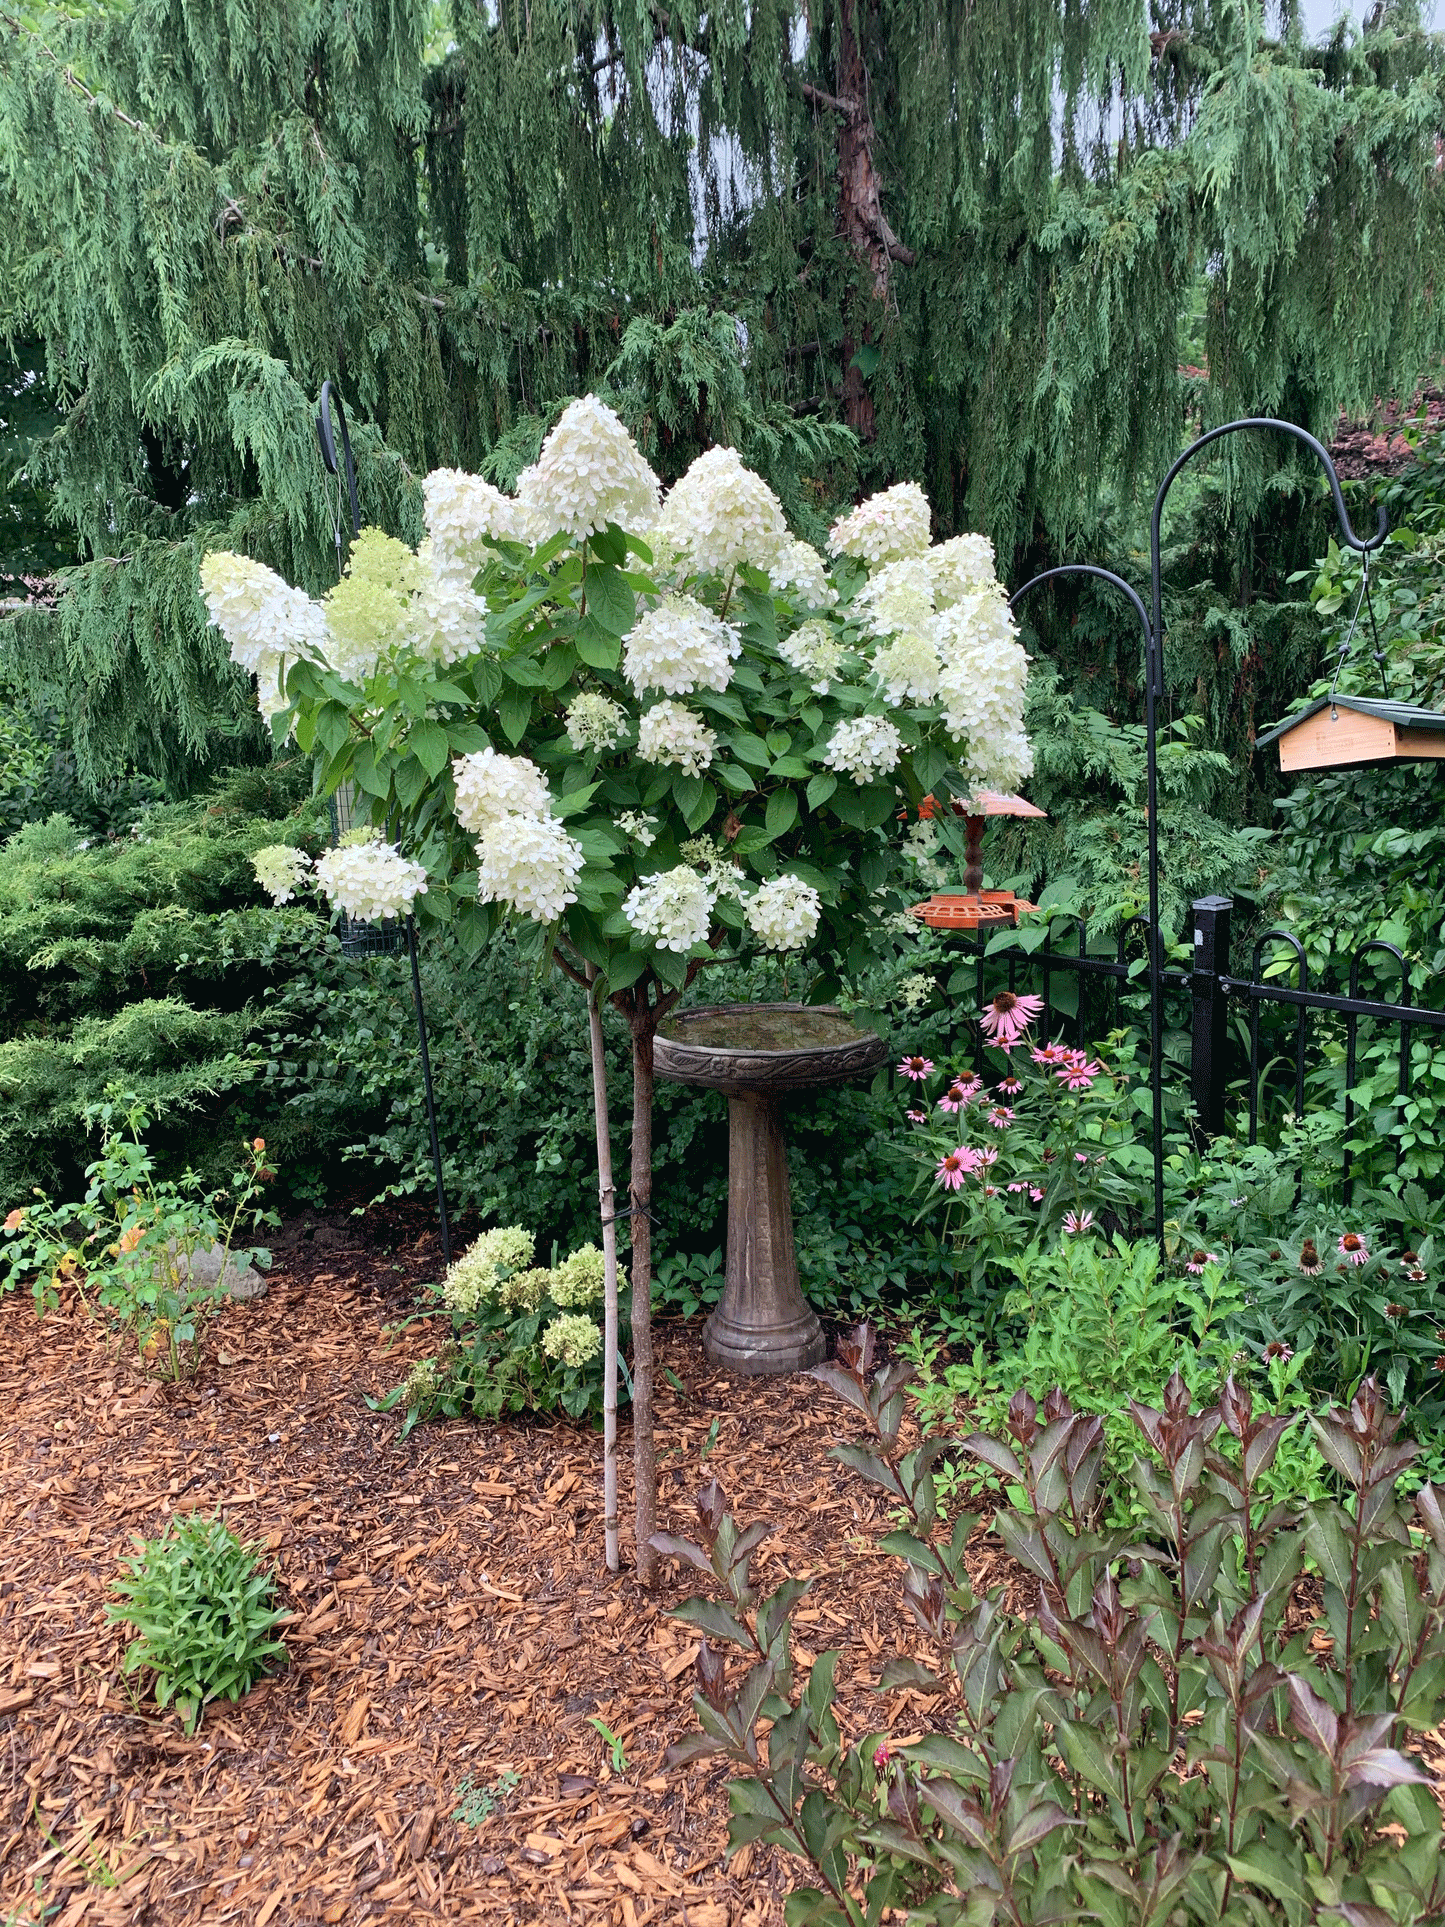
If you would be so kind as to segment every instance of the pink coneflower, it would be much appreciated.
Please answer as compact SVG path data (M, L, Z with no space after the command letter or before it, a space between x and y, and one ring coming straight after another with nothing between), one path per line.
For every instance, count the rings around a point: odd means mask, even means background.
M1057 1068L1056 1076L1069 1092L1086 1091L1103 1068L1101 1062L1090 1062L1085 1053L1075 1052L1072 1061Z
M948 1112L956 1112L965 1107L977 1097L982 1088L982 1080L976 1076L966 1079L955 1079L944 1094L938 1101L938 1107Z
M984 1037L1001 1048L1010 1049L1021 1040L1031 1023L1044 1009L1043 998L1030 994L1019 994L1005 990L997 994L980 1015Z
M1409 1280L1416 1283L1422 1283L1426 1281L1427 1274L1423 1267L1416 1266L1407 1273Z
M1409 1271L1419 1266L1420 1262L1418 1253L1412 1250L1406 1250L1401 1256L1399 1261L1401 1269Z
M1090 1230L1094 1222L1093 1210L1086 1210L1081 1213L1070 1211L1065 1215L1062 1228L1065 1232L1076 1235Z
M982 1194L987 1198L995 1197L1000 1195L998 1187L990 1184L985 1186Z
M1278 1340L1268 1342L1263 1349L1263 1358L1267 1361L1287 1361L1294 1356L1292 1348L1283 1342Z
M1313 1240L1305 1239L1300 1247L1299 1268L1304 1275L1314 1276L1319 1274L1323 1267L1317 1248Z
M1409 1307L1396 1302L1387 1302L1384 1308L1385 1315L1392 1320L1397 1320L1407 1315Z
M1026 1182L1022 1181L1010 1181L1006 1187L1008 1192L1014 1194L1021 1194L1027 1192L1030 1188Z
M1051 1164L1056 1161L1057 1153L1053 1148L1044 1148L1041 1153L1042 1161L1047 1165Z
M974 1154L977 1168L990 1168L998 1159L998 1150L996 1146L986 1145L975 1150Z
M997 1087L998 1091L1006 1096L1013 1097L1021 1093L1023 1089L1022 1081L1013 1076L1009 1076L1001 1081Z
M903 1058L898 1067L899 1073L911 1081L919 1082L927 1078L934 1070L933 1061L921 1056L909 1056Z
M1031 1050L1031 1056L1034 1063L1042 1068L1051 1069L1066 1061L1071 1054L1067 1046L1052 1042Z
M1369 1253L1365 1240L1358 1234L1347 1232L1339 1240L1337 1249L1350 1263L1357 1266L1362 1265L1368 1260Z
M1074 1154L1075 1161L1084 1164L1088 1164L1088 1154L1077 1150Z
M1195 1275L1201 1275L1208 1264L1219 1262L1218 1254L1200 1249L1195 1249L1186 1263L1186 1272Z
M1029 1190L1030 1200L1036 1204L1042 1202L1045 1194L1042 1188L1031 1186Z
M941 1159L936 1169L936 1179L946 1190L960 1190L965 1178L973 1174L979 1167L979 1155L973 1148L968 1146L960 1146Z
M928 1123L928 1117L927 1113L914 1109L909 1109L905 1114L908 1121L915 1125L922 1125Z
M995 1105L987 1112L987 1122L996 1129L1007 1129L1014 1121L1014 1112L1007 1105Z

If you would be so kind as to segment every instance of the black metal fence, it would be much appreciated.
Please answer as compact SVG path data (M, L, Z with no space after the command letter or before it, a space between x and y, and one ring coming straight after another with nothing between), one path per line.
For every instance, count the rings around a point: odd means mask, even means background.
M1257 1143L1275 1067L1286 1067L1287 1083L1280 1079L1278 1104L1302 1118L1309 1108L1311 1064L1322 1070L1330 1051L1343 1074L1332 1079L1347 1130L1355 1123L1362 1026L1383 1026L1398 1030L1394 1108L1400 1116L1416 1075L1411 1041L1422 1029L1434 1037L1445 1031L1445 1010L1414 1003L1409 960L1395 945L1369 938L1349 957L1344 988L1312 987L1306 948L1290 930L1270 929L1254 942L1248 977L1231 974L1232 899L1210 896L1192 905L1193 968L1162 973L1175 1021L1165 1026L1165 1095L1186 1099L1196 1130L1205 1137L1225 1132L1234 1096L1236 1110L1248 1113L1248 1143ZM1003 946L990 952L981 941L973 961L978 1008L999 988L1034 990L1044 998L1048 1033L1073 1035L1080 1047L1135 1016L1147 1035L1147 918L1135 917L1117 929L1109 952L1093 949L1086 920L1071 916L1076 948ZM1376 958L1386 958L1401 987L1394 1001L1360 995L1362 968ZM1291 954L1293 983L1265 976L1278 945ZM1070 989L1062 1001L1057 991L1062 977ZM1350 1152L1342 1175L1350 1182Z

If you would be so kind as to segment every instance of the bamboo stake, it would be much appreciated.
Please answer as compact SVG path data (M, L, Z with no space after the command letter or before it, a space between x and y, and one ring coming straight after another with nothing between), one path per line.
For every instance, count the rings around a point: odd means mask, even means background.
M616 1197L613 1179L606 1074L600 1009L595 992L596 968L587 965L589 1019L600 1212L602 1225L605 1278L604 1352L604 1521L607 1569L613 1572L620 1570L617 1467L617 1407L619 1339L617 1248L615 1217Z

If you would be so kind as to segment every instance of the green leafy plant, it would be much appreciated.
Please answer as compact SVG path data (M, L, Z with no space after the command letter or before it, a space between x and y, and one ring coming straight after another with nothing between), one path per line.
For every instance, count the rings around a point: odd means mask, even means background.
M712 1576L726 1597L690 1600L680 1616L746 1657L741 1681L705 1639L696 1662L698 1732L669 1750L673 1765L718 1758L732 1767L730 1847L763 1838L806 1861L816 1882L788 1899L789 1927L866 1927L892 1906L936 1927L1094 1919L1119 1927L1254 1927L1270 1922L1402 1927L1438 1918L1445 1901L1438 1809L1408 1742L1445 1712L1445 1513L1431 1485L1403 1507L1396 1483L1415 1452L1370 1379L1351 1402L1309 1421L1340 1495L1297 1506L1268 1506L1259 1482L1296 1418L1255 1409L1248 1393L1227 1377L1217 1403L1199 1408L1176 1373L1159 1408L1132 1406L1140 1448L1132 1471L1146 1512L1141 1530L1101 1530L1099 1505L1109 1447L1104 1425L1055 1390L1041 1408L1022 1390L1012 1402L1003 1436L933 1437L906 1453L899 1438L908 1365L895 1360L870 1381L872 1333L864 1326L816 1373L865 1418L874 1443L839 1445L833 1455L882 1490L908 1521L881 1543L904 1563L900 1605L918 1635L917 1651L889 1659L879 1684L940 1697L948 1711L922 1739L898 1742L882 1731L848 1745L831 1710L836 1653L823 1654L794 1692L787 1616L808 1587L793 1579L763 1599L750 1582L747 1557L769 1528L735 1526L715 1480L698 1498L702 1544L660 1535L657 1547ZM975 1518L940 1532L933 1469L942 1453L961 1448L1005 1482L992 1525L1026 1582L976 1595L964 1560Z
M226 1300L226 1281L245 1265L269 1265L270 1253L262 1247L237 1249L238 1232L280 1222L259 1200L275 1173L266 1161L266 1143L258 1137L242 1147L241 1167L232 1174L229 1195L208 1190L189 1169L176 1181L159 1179L142 1135L151 1121L139 1101L130 1096L109 1101L97 1114L105 1133L102 1155L87 1171L88 1191L79 1204L57 1205L39 1191L35 1203L14 1208L3 1222L1 1290L28 1279L40 1310L57 1305L62 1288L71 1287L121 1341L133 1344L141 1368L176 1381L198 1368L206 1326Z
M258 1565L259 1546L243 1544L220 1518L195 1516L173 1522L166 1534L153 1540L136 1539L137 1553L113 1589L117 1601L107 1607L107 1618L135 1629L123 1663L126 1676L147 1668L155 1674L154 1695L161 1709L175 1703L188 1732L194 1732L208 1702L241 1698L274 1663L286 1659L285 1645L271 1633L289 1614L275 1603L275 1577Z
M610 1763L614 1774L622 1775L627 1769L627 1758L622 1740L600 1716L592 1716L587 1723L593 1727L609 1750Z
M480 1826L504 1805L520 1782L519 1773L507 1767L492 1782L478 1785L471 1774L466 1775L455 1790L456 1804L452 1819L470 1827Z

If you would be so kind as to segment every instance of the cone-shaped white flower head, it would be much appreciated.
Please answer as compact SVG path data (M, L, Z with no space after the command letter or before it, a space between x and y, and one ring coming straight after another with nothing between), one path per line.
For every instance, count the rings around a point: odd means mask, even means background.
M664 701L656 704L642 715L639 726L637 753L644 762L681 766L688 775L698 776L711 764L716 744L716 734L694 713L681 704Z
M746 921L765 948L783 950L802 948L816 934L820 916L820 896L816 889L790 872L762 884L746 906Z
M427 573L420 557L403 543L371 526L355 537L342 580L326 595L327 656L333 668L350 680L359 681L375 671L381 660L412 636L413 601L427 585Z
M570 403L545 440L538 461L518 477L517 500L538 517L538 528L545 536L562 530L580 542L611 524L644 535L656 521L659 483L616 413L592 395Z
M936 647L923 629L909 628L894 635L873 656L873 668L879 679L886 701L894 707L907 702L932 703L940 693L941 666Z
M649 937L661 948L684 954L708 938L715 894L706 880L686 864L669 871L656 873L636 885L623 901L623 912L629 924L642 935Z
M769 568L770 585L777 594L789 594L806 608L816 611L832 607L838 600L837 592L828 581L823 561L811 544L800 540L793 540L786 545Z
M803 623L779 644L780 655L795 671L807 679L816 693L827 694L831 683L838 680L844 655L843 646L831 629L822 621L814 619Z
M538 922L555 922L567 905L577 900L576 882L584 863L581 845L551 816L508 813L487 821L477 844L479 858L478 901L498 901Z
M929 545L931 509L921 488L914 482L898 484L873 496L835 523L830 533L829 547L832 554L850 554L863 560L871 568L908 556L923 553Z
M825 761L830 768L853 777L856 783L861 784L886 774L896 767L902 747L902 739L896 727L884 718L867 714L845 719L837 725L829 742Z
M874 636L882 638L922 625L933 615L935 607L934 588L927 557L915 555L884 564L873 573L857 594L853 606Z
M791 540L780 502L762 478L744 466L735 449L716 446L700 455L668 494L657 523L658 543L676 574L715 575L727 580L737 568L747 565L766 571L771 568Z
M311 871L311 860L305 851L291 845L281 844L265 846L252 853L251 862L258 884L272 899L273 903L280 905L292 900L303 886Z
M432 471L423 482L426 522L437 572L444 577L457 577L468 587L474 575L494 554L486 539L526 541L518 503L479 477L457 469L443 468Z
M424 543L418 557L424 571L421 589L411 600L404 640L422 657L444 667L479 652L485 645L486 606L468 587L469 577L461 577L438 569L430 543Z
M993 545L985 535L966 533L930 548L925 558L932 579L936 604L939 609L950 605L975 588L997 582Z
M967 739L964 772L976 786L1014 790L1032 770L1032 754L1022 727L1028 659L1017 638L1006 603L995 586L975 589L935 617L929 629L943 663L939 692L946 729L957 739Z
M325 613L321 605L258 562L232 552L216 551L204 556L200 565L201 586L211 621L222 631L232 660L247 673L256 675L261 713L269 717L285 707L284 674L290 663L299 658L315 659L326 655L327 635Z
M507 756L489 748L453 759L457 819L465 829L478 834L508 813L542 818L550 814L550 795L546 781L538 767L527 758Z
M629 725L626 711L611 699L595 691L582 691L573 700L566 710L566 733L574 748L605 750L615 747L626 735Z
M675 695L687 694L697 689L723 691L731 680L733 662L742 650L738 631L689 595L668 595L638 618L624 640L623 669L638 697L651 688Z
M396 918L411 911L415 898L427 890L425 867L402 856L394 846L377 840L343 845L322 854L315 866L317 882L328 898L356 922L371 922Z

